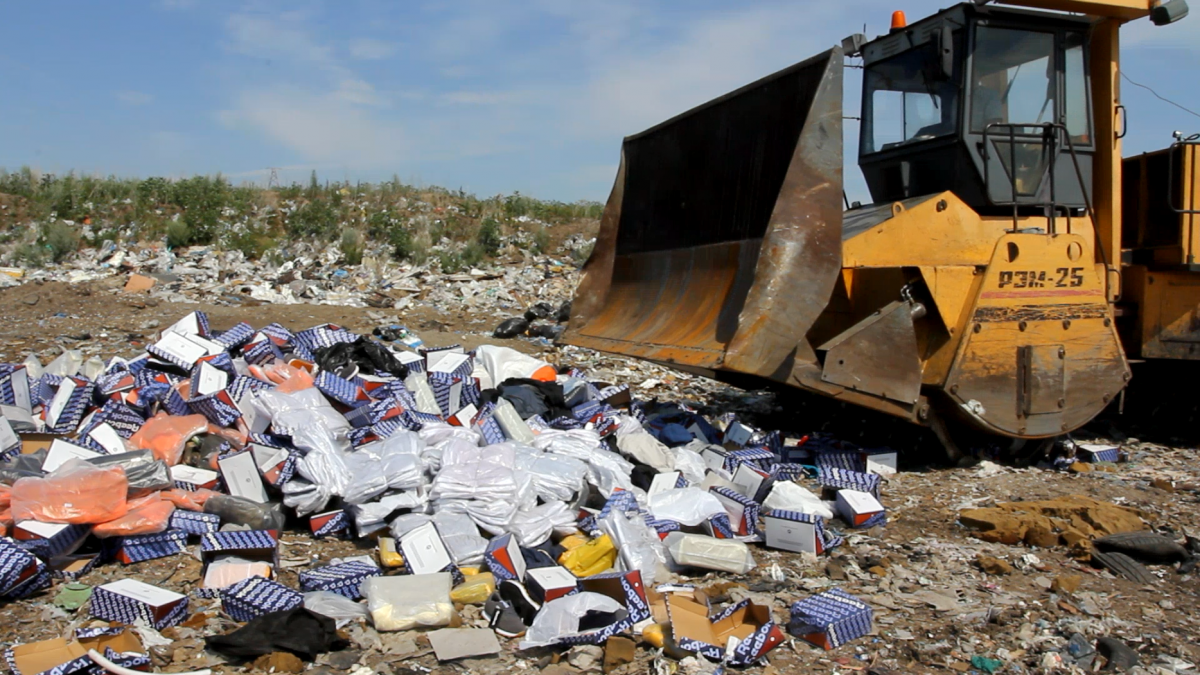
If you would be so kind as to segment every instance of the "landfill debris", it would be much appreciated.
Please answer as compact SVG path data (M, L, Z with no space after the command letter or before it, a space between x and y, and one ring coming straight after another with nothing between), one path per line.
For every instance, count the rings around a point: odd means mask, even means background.
M974 478L897 471L894 451L866 450L817 434L784 434L758 428L742 393L737 413L650 398L669 392L722 401L717 385L571 348L528 354L497 346L408 349L399 323L376 322L378 342L333 323L296 331L279 324L239 324L219 331L199 312L147 334L145 352L86 366L92 356L65 353L52 364L12 363L0 375L27 374L29 408L0 401L16 442L0 463L0 484L35 481L81 490L62 478L118 470L125 482L98 507L55 512L64 522L15 521L5 526L20 538L0 541L0 556L15 560L25 576L1 581L6 610L48 606L75 579L101 589L121 573L189 601L184 611L176 604L123 600L122 611L144 625L144 653L179 668L237 658L250 668L293 671L299 659L305 669L378 670L383 657L417 671L441 660L484 658L514 668L549 651L567 671L652 667L658 659L684 672L711 672L719 666L815 664L821 650L779 649L785 626L822 648L831 642L818 620L789 607L838 586L872 616L866 633L840 629L833 657L850 664L873 653L897 670L1002 664L1077 663L1088 655L1064 647L1073 633L1036 618L1025 633L1023 616L1035 611L1093 622L1085 637L1122 628L1106 595L1108 575L1060 552L1014 557L995 542L955 538L954 518L974 510L1032 508L1048 499L995 503L999 497ZM1109 506L1144 533L1147 522L1169 522L1101 491L1090 504L1067 497L1062 512L1035 511L1062 547L1068 523L1103 554ZM973 636L983 626L1003 626L1003 647L958 654L905 647L927 626L932 646L951 638L941 630L951 625ZM1055 474L1055 480L1152 481L1160 470L1135 449L1117 473ZM1162 557L1144 564L1184 564L1194 556L1173 529L1153 535ZM1033 470L1004 466L992 478L1040 483ZM28 497L22 487L20 508L44 518L53 510ZM934 485L954 496L944 505L919 498ZM476 655L465 640L433 638L460 634L489 641ZM15 492L0 487L0 523ZM1181 486L1191 480L1183 470L1165 475ZM79 391L92 388L76 420ZM1155 604L1146 611L1175 616L1175 610Z
M1088 543L1097 536L1142 530L1145 525L1142 515L1134 509L1101 502L1083 495L1072 495L1051 500L1001 503L989 508L963 510L958 517L963 525L979 531L979 537L985 541L1005 543L1011 545L1023 542L1031 546L1049 548L1061 545L1074 546Z
M446 628L433 631L428 634L429 640L439 661L448 661L492 655L500 652L501 646L493 631L485 629Z

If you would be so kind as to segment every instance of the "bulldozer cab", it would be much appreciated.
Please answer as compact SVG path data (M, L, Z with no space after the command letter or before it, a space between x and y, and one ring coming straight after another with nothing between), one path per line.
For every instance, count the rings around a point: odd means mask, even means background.
M1087 58L1088 19L964 3L872 41L861 48L864 70L859 161L874 203L890 202L950 190L981 214L1087 208L1090 200L1094 149Z

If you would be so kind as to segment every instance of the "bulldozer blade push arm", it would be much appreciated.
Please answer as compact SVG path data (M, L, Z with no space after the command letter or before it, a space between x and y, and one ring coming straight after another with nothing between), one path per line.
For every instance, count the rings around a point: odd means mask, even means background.
M603 214L595 247L576 292L565 343L693 368L786 380L797 362L816 363L815 351L805 336L828 303L842 267L842 50L835 48L691 110L624 141L617 178Z

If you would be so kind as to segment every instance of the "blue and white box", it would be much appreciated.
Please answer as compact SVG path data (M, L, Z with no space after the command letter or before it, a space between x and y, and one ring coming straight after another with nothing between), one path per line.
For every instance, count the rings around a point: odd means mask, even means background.
M132 535L106 540L106 545L114 548L113 554L115 559L126 565L149 560L187 553L187 543L188 533L180 530L168 529L161 533L138 535Z
M220 517L214 514L176 509L171 515L168 521L168 525L171 530L182 531L190 535L199 536L219 531L220 525Z
M243 580L221 590L219 594L222 602L222 609L235 621L246 622L265 614L293 609L303 604L303 594L282 584L262 577L255 576Z
M782 510L770 510L764 514L764 543L769 548L798 552L806 552L820 555L842 543L842 539L825 530L824 518L818 515Z
M1092 463L1105 462L1117 463L1120 458L1120 451L1118 447L1109 445L1087 444L1079 444L1077 447L1077 457L1083 461Z
M791 608L788 632L828 651L870 633L873 625L873 611L866 603L837 587L794 603Z
M91 526L47 523L29 520L16 523L13 530L14 539L21 541L44 541L45 545L37 547L44 552L47 558L57 556L70 554L79 547L90 532Z
M94 588L90 603L91 615L104 620L133 625L138 619L142 619L158 630L179 624L188 616L188 598L184 595L163 589L132 579L126 578Z
M319 568L300 573L299 578L301 592L324 591L332 592L354 600L362 598L361 585L368 578L382 575L381 569L376 565L362 561L353 561Z
M32 553L17 545L14 540L7 538L0 538L0 598L16 599L25 597L51 584L51 579L44 563Z
M729 488L717 486L710 488L710 492L719 500L728 514L733 531L739 536L751 536L757 534L760 507L757 502Z

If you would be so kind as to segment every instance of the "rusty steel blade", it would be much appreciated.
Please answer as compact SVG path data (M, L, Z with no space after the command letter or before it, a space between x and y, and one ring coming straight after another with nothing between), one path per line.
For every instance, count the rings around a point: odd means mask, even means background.
M805 335L827 304L841 266L842 135L841 131L842 51L835 48L698 107L624 141L618 174L603 215L595 247L576 292L570 324L562 339L566 343L684 366L786 379L796 358L816 361Z

